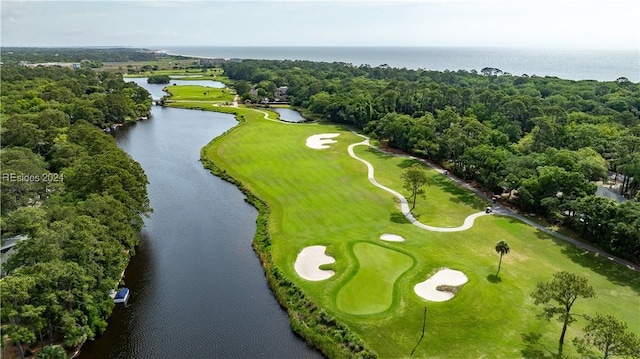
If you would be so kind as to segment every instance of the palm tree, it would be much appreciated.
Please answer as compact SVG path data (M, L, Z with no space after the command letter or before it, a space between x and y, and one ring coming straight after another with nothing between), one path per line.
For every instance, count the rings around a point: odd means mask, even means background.
M506 241L502 240L496 244L495 248L496 252L500 254L500 259L498 269L498 270L496 274L497 276L500 270L501 264L501 263L503 255L509 253L510 249L509 246Z

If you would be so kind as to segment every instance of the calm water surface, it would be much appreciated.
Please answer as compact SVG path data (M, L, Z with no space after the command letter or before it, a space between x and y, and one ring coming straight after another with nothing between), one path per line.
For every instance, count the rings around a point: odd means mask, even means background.
M480 71L483 67L494 67L518 76L522 75L553 76L574 80L586 80L613 81L620 77L626 77L633 82L640 82L640 52L632 50L628 51L540 49L526 48L451 47L279 47L275 46L253 47L236 47L173 46L165 48L168 53L204 57L252 59L302 60L351 63L356 66L364 64L375 66L386 64L392 67L443 71L472 70Z
M281 120L287 122L303 122L307 121L299 112L288 108L280 108L274 107L276 108L271 108L269 109L278 113L279 113L280 117Z
M320 354L309 349L290 329L286 313L280 308L266 284L262 268L250 245L255 231L256 210L244 202L244 195L233 186L210 174L198 160L201 147L237 123L232 116L218 113L176 109L164 109L154 106L151 118L116 132L117 144L142 165L150 181L148 188L153 213L146 223L141 243L125 274L125 283L132 291L127 306L118 305L115 309L106 332L102 337L84 346L80 358L150 358L321 358Z
M140 86L146 88L151 94L153 99L157 100L167 94L166 92L162 91L165 87L169 86L178 85L187 85L202 86L216 88L223 88L226 86L224 84L218 81L204 80L183 80L171 79L169 84L147 84L147 78L125 78L125 82L126 81L134 82Z

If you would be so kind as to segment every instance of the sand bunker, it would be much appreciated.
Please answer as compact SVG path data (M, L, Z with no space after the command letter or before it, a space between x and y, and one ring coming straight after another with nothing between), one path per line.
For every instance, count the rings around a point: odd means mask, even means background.
M454 287L461 286L469 280L464 273L456 270L444 269L439 271L434 275L425 281L415 285L414 290L418 296L430 301L441 302L451 299L455 294L451 292L437 290L436 288L440 286L449 286Z
M380 237L380 239L384 241L397 242L404 242L405 240L405 238L401 236L393 234L382 234Z
M327 144L335 143L338 142L332 139L340 135L339 133L322 133L324 134L319 134L308 137L306 141L306 146L307 146L313 149L325 149L330 147Z
M304 248L297 256L294 267L299 276L310 281L319 281L327 279L336 273L332 270L323 270L318 267L324 264L328 264L336 262L334 258L325 254L326 246L317 245Z

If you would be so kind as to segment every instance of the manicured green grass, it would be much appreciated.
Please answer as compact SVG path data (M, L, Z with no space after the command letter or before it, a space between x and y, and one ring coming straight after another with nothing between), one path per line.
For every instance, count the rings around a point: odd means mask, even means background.
M352 249L358 264L355 270L355 276L348 281L339 291L336 298L336 304L339 309L350 314L371 314L383 312L391 307L394 297L394 286L398 277L413 265L413 259L407 255L375 244L359 242L353 245Z
M198 60L192 59L183 59L179 60L174 58L166 57L164 58L159 58L154 60L142 61L111 62L103 62L104 67L96 69L99 71L114 71L125 72L129 69L139 70L145 66L151 66L149 67L157 66L158 70L152 73L157 73L160 71L172 71L181 73L190 72L201 72L201 68L185 69L187 67L197 65ZM173 69L177 66L182 69Z
M231 81L224 75L224 70L221 68L210 68L204 71L200 68L183 68L197 64L197 60L183 60L159 59L155 61L123 62L110 62L104 63L104 68L98 68L97 71L114 71L122 72L125 77L141 78L148 77L155 75L168 75L175 79L188 80L210 80L222 82L227 84ZM158 70L146 71L141 71L143 66L157 66ZM129 68L140 72L135 73L128 73ZM174 65L180 67L179 69L173 69Z
M260 113L247 108L209 107L215 110L235 113L247 121L206 148L204 154L230 175L244 183L249 190L267 202L271 211L269 226L273 261L285 275L326 311L358 333L370 348L384 358L408 357L420 337L424 307L428 307L425 337L412 357L437 358L519 358L528 356L532 349L522 338L533 333L541 334L536 350L556 351L561 323L536 319L542 308L535 306L530 296L537 282L550 280L556 271L565 270L586 276L597 292L597 298L577 300L574 312L580 314L608 313L623 318L634 332L640 333L640 315L639 310L640 274L551 237L514 219L496 216L479 217L472 229L463 232L439 233L425 231L404 221L392 196L368 183L365 165L347 156L347 146L363 140L340 126L314 123L295 125L265 121ZM419 200L416 208L422 221L430 225L459 226L466 215L482 210L484 202L469 192L450 185L444 177L433 174L437 182L426 189L428 198ZM435 303L424 300L414 293L413 287L443 267L460 270L470 279L450 301ZM327 253L337 260L331 267L337 273L327 281L308 282L296 275L293 264L299 251L307 245L328 245ZM403 192L400 174L411 162L370 151L364 148L356 148L356 153L374 165L378 182ZM305 146L306 137L320 133L340 133L336 143L323 150L312 150ZM493 248L499 240L506 240L512 251L504 257L499 279L495 275L499 256ZM579 334L585 320L580 319L568 329L565 354L576 355L571 339ZM378 237L384 233L399 234L407 239L404 243L382 243ZM387 296L394 280L391 304L387 310L374 306L390 302L375 296ZM395 262L401 269L389 269Z
M485 209L488 203L471 192L458 186L447 177L425 166L424 167L431 183L423 187L426 192L424 196L418 196L415 209L411 213L424 224L442 227L456 227L462 225L466 217ZM373 164L376 171L375 176L378 182L388 187L392 187L407 198L411 195L411 192L403 188L403 183L398 180L398 175L406 168L416 162L408 158L389 155L373 148L358 145L355 150L357 156L364 159Z
M216 102L232 102L234 98L234 95L230 89L226 88L221 89L201 86L189 85L178 85L174 86L167 86L166 89L171 95L170 101L209 101L213 103Z

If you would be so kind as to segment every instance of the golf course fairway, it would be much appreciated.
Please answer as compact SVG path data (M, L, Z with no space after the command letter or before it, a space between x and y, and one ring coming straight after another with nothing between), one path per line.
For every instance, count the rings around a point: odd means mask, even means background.
M248 108L211 107L206 109L237 114L240 124L205 147L202 156L267 204L269 209L267 228L269 241L264 246L279 274L295 286L319 308L350 329L381 358L407 358L415 347L414 358L513 358L550 356L557 348L562 323L536 318L543 310L530 298L538 282L548 282L557 271L573 272L586 277L597 293L595 298L578 300L571 311L582 315L611 314L626 321L631 331L640 334L640 274L550 236L513 218L491 215L478 217L471 228L459 232L443 233L424 230L409 223L400 211L397 198L369 182L366 165L349 156L347 147L363 139L340 125L319 123L287 124L266 120L264 113ZM484 200L432 170L425 168L433 183L425 187L426 198L419 198L413 213L420 222L433 226L459 227L466 217L488 206ZM408 197L400 175L414 160L385 154L365 145L353 148L356 155L372 164L378 182ZM417 296L413 288L443 268L451 268L464 273L469 280L454 297L444 302L431 302ZM336 260L329 268L336 273L323 281L310 281L300 277L293 266L302 248L325 245L327 254ZM579 318L568 329L564 354L578 355L571 339L581 336L585 321ZM338 134L323 149L306 147L307 139L317 134ZM493 247L499 240L507 241L512 251L504 256L499 278L496 274L499 256ZM404 238L404 242L384 242L379 236L390 232ZM416 348L421 336L425 306L427 310L424 338ZM268 112L270 119L277 119L277 114Z

